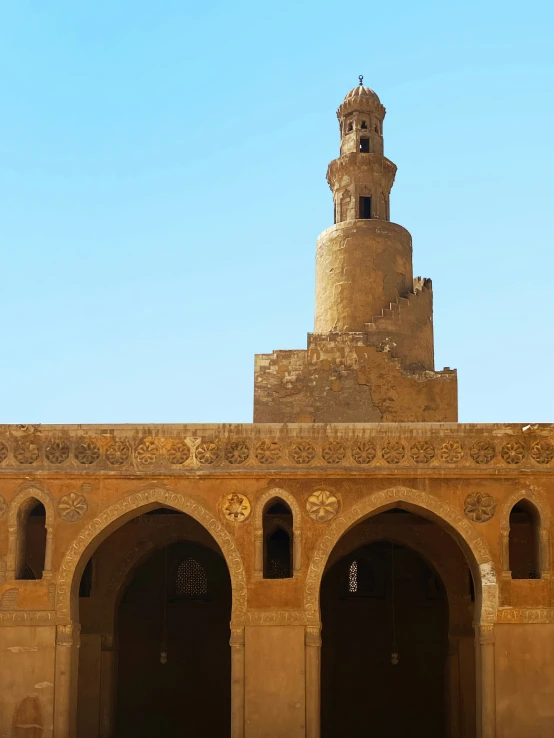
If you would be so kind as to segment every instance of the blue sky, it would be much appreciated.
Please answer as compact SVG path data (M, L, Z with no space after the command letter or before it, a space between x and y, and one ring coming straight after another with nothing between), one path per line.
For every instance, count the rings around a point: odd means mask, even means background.
M399 166L391 201L391 218L412 232L414 243L414 273L434 279L436 364L458 368L461 422L554 422L552 306L553 252L554 85L553 6L546 2L393 2L361 5L325 1L208 3L95 0L35 2L0 3L0 240L3 278L0 292L2 423L251 422L254 354L304 346L313 321L315 239L332 221L332 201L325 179L326 164L338 154L337 106L362 73L386 106L385 153Z

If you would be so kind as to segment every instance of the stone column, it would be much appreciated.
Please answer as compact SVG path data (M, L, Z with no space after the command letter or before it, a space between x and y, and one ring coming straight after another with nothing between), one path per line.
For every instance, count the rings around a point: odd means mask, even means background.
M102 636L101 643L100 679L99 718L99 734L100 738L112 738L114 727L115 692L116 678L116 651L114 647L114 634L107 634Z
M502 563L503 577L507 572L511 578L510 566L509 557L509 531L504 529L501 533L501 545Z
M78 669L78 654L80 625L71 623L64 625L58 625L56 631L55 677L54 690L54 728L53 733L56 738L76 738L76 704Z
M448 649L448 664L447 668L448 678L448 710L449 738L460 738L461 734L460 711L460 683L459 660L459 638L449 634Z
M476 655L477 677L480 681L480 705L477 714L480 719L481 732L477 734L479 738L496 738L496 710L495 687L495 657L494 624L482 624L475 630L479 632L476 639L477 651Z
M230 640L231 652L231 738L244 738L245 726L244 722L245 710L245 634L244 627L238 628L231 628L231 636Z
M541 528L539 534L539 541L540 549L539 553L540 571L541 578L550 578L551 574L551 563L550 540L549 530L545 528Z
M254 561L254 569L256 573L261 573L263 569L263 530L259 529L255 531L255 538Z
M320 703L321 655L321 626L307 626L305 633L305 651L306 669L305 673L306 685L306 738L320 738Z
M53 532L53 526L46 526L46 541L45 550L44 569L42 575L44 579L52 578L52 554Z
M301 559L302 545L301 530L296 528L293 532L293 562L294 572L298 572L301 568Z

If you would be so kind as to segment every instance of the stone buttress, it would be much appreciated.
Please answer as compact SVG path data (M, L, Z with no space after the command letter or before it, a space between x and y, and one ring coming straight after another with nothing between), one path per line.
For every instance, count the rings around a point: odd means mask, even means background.
M315 326L308 338L307 350L278 351L255 356L254 422L457 422L457 376L455 370L434 371L434 361L432 284L430 279L413 278L411 236L406 229L390 221L390 194L397 167L383 155L383 123L385 112L377 94L361 84L347 94L337 112L341 138L340 156L329 164L327 176L334 202L335 224L319 236L316 248Z

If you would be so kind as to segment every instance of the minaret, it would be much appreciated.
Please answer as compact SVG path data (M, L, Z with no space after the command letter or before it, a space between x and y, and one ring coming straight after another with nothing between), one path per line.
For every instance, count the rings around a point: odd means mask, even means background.
M340 130L340 156L329 164L327 178L334 201L334 224L319 236L316 247L315 333L308 335L308 351L280 351L256 357L254 422L440 422L457 420L457 380L455 371L448 369L437 373L434 368L432 280L413 278L411 236L405 228L390 221L390 194L396 172L396 165L384 156L383 123L386 111L375 92L364 85L360 75L360 84L347 94L337 112Z

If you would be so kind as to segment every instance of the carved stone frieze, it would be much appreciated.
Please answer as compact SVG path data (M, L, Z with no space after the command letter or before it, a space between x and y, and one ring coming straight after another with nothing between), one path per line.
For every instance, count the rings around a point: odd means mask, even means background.
M0 626L27 625L44 625L54 623L56 619L56 615L54 611L23 610L15 610L11 611L0 611Z
M71 429L65 429L58 435L50 431L42 438L40 429L33 427L25 435L10 425L0 432L0 472L32 465L33 469L57 467L108 471L123 467L136 474L157 469L195 471L199 468L210 469L223 467L228 470L249 469L271 465L292 469L305 466L318 467L370 467L381 472L390 467L467 469L486 468L554 468L554 429L548 438L528 438L507 427L504 435L497 433L475 437L475 432L461 430L454 439L432 431L422 437L420 428L406 424L400 434L380 434L372 430L338 429L334 428L332 438L325 426L315 426L309 437L298 437L296 428L290 426L268 431L265 437L255 428L241 427L235 431L222 426L203 435L144 435L110 429L93 435L80 428L73 438Z
M554 623L554 608L522 608L500 607L497 614L497 623Z
M304 625L306 622L306 613L302 610L282 610L278 611L272 610L265 611L261 610L251 610L247 612L245 624L251 626L280 625Z

